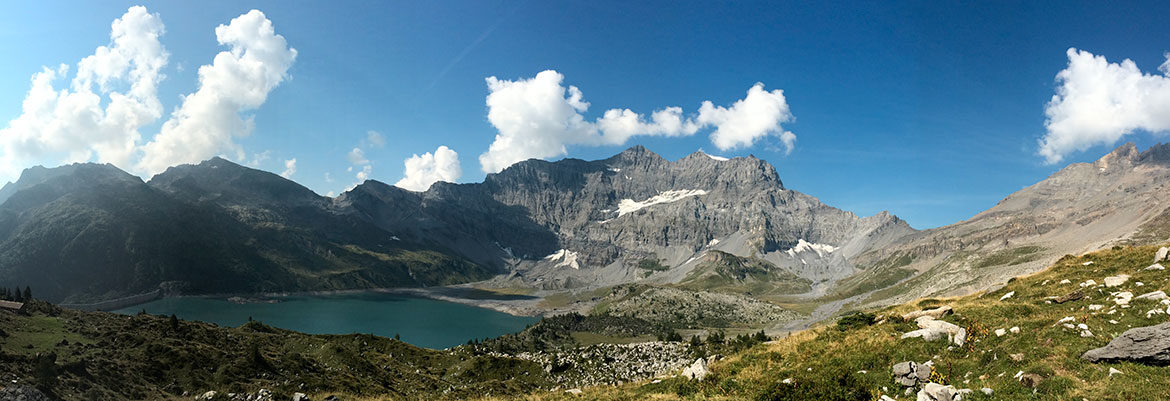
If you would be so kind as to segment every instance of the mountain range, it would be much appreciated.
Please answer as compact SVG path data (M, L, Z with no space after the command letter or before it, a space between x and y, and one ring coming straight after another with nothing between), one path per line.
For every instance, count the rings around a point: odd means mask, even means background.
M155 291L189 294L258 293L396 287L420 287L472 283L481 288L520 289L539 298L557 294L574 294L631 283L727 293L782 302L884 304L927 295L957 295L1004 284L1009 277L1037 270L1065 253L1079 253L1111 244L1150 243L1170 238L1166 177L1170 177L1170 145L1158 145L1142 153L1129 143L1093 163L1072 164L1043 181L1008 196L996 206L966 221L920 232L887 212L862 218L785 187L775 167L753 156L725 159L698 152L671 162L639 145L604 160L522 161L473 184L436 183L424 192L413 192L370 179L332 199L279 176L216 158L197 164L172 167L146 181L109 165L82 163L53 168L33 167L0 190L0 285L31 285L40 297L53 301L92 302Z

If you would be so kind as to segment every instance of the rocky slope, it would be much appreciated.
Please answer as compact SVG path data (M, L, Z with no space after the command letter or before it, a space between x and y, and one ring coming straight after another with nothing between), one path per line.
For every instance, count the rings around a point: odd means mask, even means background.
M708 251L716 250L744 257L754 256L767 261L782 275L812 283L818 289L855 272L848 260L863 249L882 246L914 231L900 219L885 213L865 218L825 205L813 197L785 188L774 166L754 157L720 160L699 152L671 162L638 145L608 159L593 161L570 159L554 162L535 160L520 162L478 184L437 184L422 194L412 194L370 181L339 197L338 203L353 204L391 231L431 231L423 238L449 238L447 244L481 260L494 252L511 272L490 284L501 287L529 287L545 290L595 288L643 280L656 283L677 283L685 278ZM422 206L413 210L393 210L405 198ZM447 232L453 226L477 235L461 236ZM663 267L649 272L638 267L648 261Z
M1044 180L1008 196L992 208L962 222L913 234L888 247L872 248L853 260L857 265L876 269L875 277L894 274L908 279L876 293L864 302L877 304L900 302L922 296L953 296L1003 285L1009 278L1041 269L1066 254L1077 254L1115 244L1141 244L1170 240L1170 196L1170 144L1158 145L1140 153L1133 144L1125 144L1094 162L1072 164Z

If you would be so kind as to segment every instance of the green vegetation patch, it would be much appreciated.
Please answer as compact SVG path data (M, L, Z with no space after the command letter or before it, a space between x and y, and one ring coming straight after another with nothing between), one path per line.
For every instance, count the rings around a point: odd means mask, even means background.
M1022 246L1013 248L1001 250L993 253L982 258L973 266L976 268L984 268L993 266L1010 265L1015 265L1036 260L1041 257L1040 252L1045 248L1038 246Z

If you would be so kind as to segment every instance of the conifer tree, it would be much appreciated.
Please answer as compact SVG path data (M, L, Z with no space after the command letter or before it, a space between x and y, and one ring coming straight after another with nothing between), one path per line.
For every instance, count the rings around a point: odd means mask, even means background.
M24 291L23 298L27 301L33 300L32 299L32 295L31 288L27 285Z

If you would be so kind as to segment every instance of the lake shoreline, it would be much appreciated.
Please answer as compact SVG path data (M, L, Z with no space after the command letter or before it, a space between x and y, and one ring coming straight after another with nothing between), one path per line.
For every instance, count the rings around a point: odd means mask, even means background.
M547 314L535 305L544 298L536 296L511 296L516 299L459 296L458 294L478 291L491 292L464 285L450 286L420 287L401 287L277 292L240 293L198 294L166 295L158 290L142 294L88 304L60 304L59 306L88 311L113 311L146 304L158 300L172 298L205 298L229 300L233 298L241 298L247 300L276 299L301 296L319 296L352 295L367 293L376 293L408 296L461 304L495 311L519 317L542 317Z

